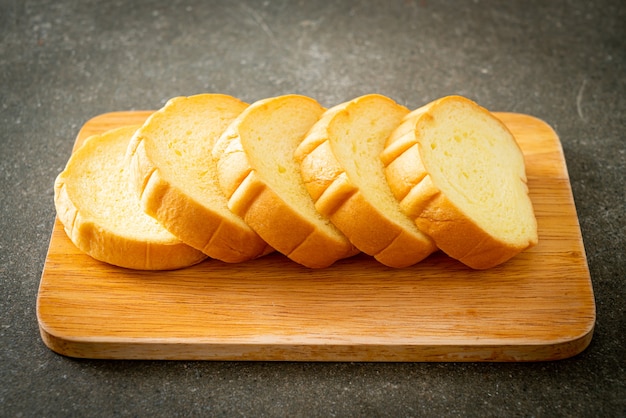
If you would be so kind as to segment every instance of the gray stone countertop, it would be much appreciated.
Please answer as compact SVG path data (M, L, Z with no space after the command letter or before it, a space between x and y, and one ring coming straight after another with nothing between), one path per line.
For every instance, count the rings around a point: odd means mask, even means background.
M626 7L622 1L457 1L399 0L371 1L194 1L0 1L0 200L2 208L0 235L0 416L577 416L626 416L626 307L624 280L626 273L626 188L623 178L626 171ZM490 109L530 114L546 121L557 131L563 145L595 293L598 316L593 341L583 353L563 361L530 363L310 363L74 360L56 354L45 347L39 336L35 302L54 219L53 181L67 161L77 132L90 117L113 110L156 109L171 97L205 92L227 93L247 101L289 93L307 94L328 106L368 93L382 93L413 109L445 94L463 94Z

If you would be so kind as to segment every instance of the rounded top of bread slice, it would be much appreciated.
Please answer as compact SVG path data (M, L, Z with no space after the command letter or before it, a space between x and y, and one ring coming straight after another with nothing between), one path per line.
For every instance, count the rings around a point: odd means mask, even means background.
M473 268L482 269L492 267L509 259L537 242L537 224L527 187L524 157L515 139L506 126L488 111L468 99L458 96L448 96L434 102L408 116L414 128L408 130L403 125L404 134L391 136L383 157L387 164L388 182L406 184L396 187L403 209L415 218L418 227L432 237L440 249Z
M324 112L324 108L312 98L298 95L285 95L255 102L238 117L216 143L213 151L218 163L218 172L221 186L229 201L229 208L241 216L267 242L274 248L300 264L314 268L327 267L339 259L354 255L357 251L342 233L325 217L317 211L303 183L299 165L294 157L294 151L308 131Z
M161 226L156 220L144 213L135 194L129 189L128 174L125 163L125 153L130 140L139 126L130 126L115 129L89 138L71 156L65 168L58 176L55 182L55 204L58 216L68 236L77 247L98 260L121 267L146 270L167 270L185 267L198 263L207 257L203 253L185 244Z
M417 263L436 250L434 242L419 230L414 222L402 211L387 182L380 156L387 138L410 111L389 98L378 94L362 96L329 109L315 125L296 151L296 158L300 160L302 173L305 184L315 202L316 209L328 217L348 238L360 250L375 257L379 262L392 267L404 267Z
M228 210L227 201L218 185L217 170L211 153L214 143L227 127L248 105L236 98L220 94L201 94L193 96L172 98L163 108L153 114L136 133L128 149L128 153L132 182L141 200L143 208L148 214L156 218L163 226L182 240L213 258L228 262L239 262L253 259L272 250L239 216Z

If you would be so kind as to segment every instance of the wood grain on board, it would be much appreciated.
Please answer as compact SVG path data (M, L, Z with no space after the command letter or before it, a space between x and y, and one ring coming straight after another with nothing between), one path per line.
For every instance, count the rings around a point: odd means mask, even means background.
M189 268L164 272L142 272L115 267L94 260L77 249L68 239L58 219L55 223L38 293L37 312L42 339L49 348L63 355L86 358L311 361L534 361L563 359L578 354L590 344L595 321L595 304L585 253L561 145L556 134L545 122L525 114L495 113L514 133L525 155L530 193L538 220L539 244L504 264L486 271L474 271L438 252L412 268L397 269L386 267L361 254L320 270L305 269L277 253L239 265L210 260ZM78 134L77 145L89 136L119 126L143 123L151 111L111 112L89 120Z

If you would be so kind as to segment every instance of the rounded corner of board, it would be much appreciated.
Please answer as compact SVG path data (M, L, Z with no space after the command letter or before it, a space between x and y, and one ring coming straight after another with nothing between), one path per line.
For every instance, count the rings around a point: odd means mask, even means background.
M39 330L41 339L44 345L49 349L55 353L61 355L68 357L73 357L75 358L80 357L73 354L70 348L71 344L68 341L59 336L55 335L53 331L50 330L42 320L39 320Z
M590 345L592 340L595 327L595 323L590 326L581 333L581 334L561 342L553 346L552 348L554 355L544 360L546 361L556 361L569 359L579 355L585 351Z

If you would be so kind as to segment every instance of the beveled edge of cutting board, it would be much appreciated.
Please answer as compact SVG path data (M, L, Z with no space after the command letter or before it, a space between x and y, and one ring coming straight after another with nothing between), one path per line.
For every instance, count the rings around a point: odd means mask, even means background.
M331 344L319 345L282 343L269 346L261 343L253 343L225 344L171 339L167 342L156 339L120 339L116 341L110 339L102 340L89 338L77 339L57 337L47 331L40 323L40 332L42 340L47 347L58 354L74 358L82 358L112 360L195 360L218 361L266 361L319 362L542 362L568 359L582 353L590 344L593 336L594 326L582 335L559 343L531 346L524 344L498 345L462 343L441 345L427 344L400 344L392 346L388 344Z

